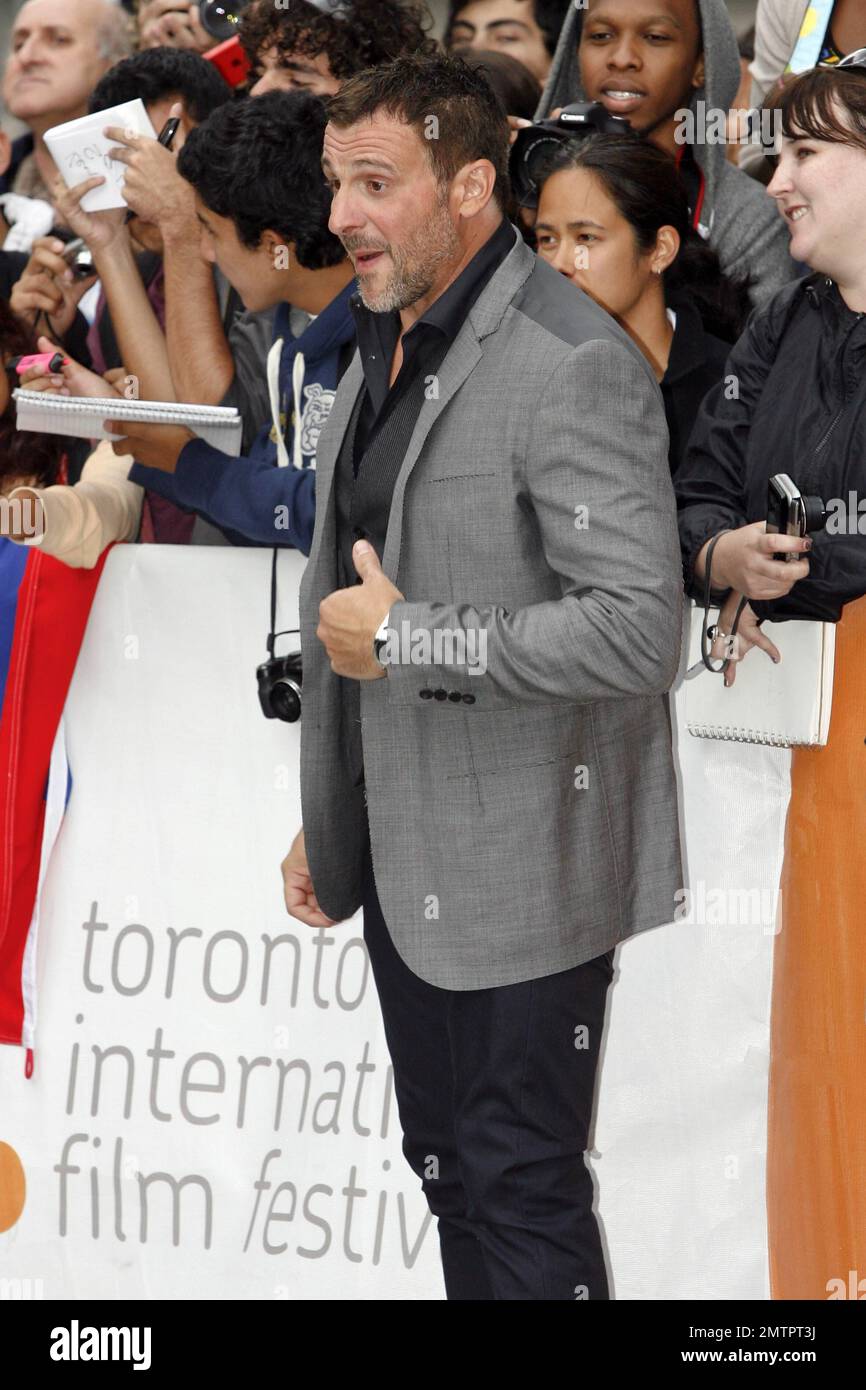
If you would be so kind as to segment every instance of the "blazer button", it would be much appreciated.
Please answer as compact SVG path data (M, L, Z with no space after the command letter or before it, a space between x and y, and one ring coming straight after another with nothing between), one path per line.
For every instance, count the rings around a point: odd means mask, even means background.
M425 688L421 690L420 689L419 694L420 698L427 700L433 697L433 690Z
M452 702L458 703L462 701L462 697L460 692L456 691L453 691L448 694L448 699Z
M355 526L353 529L353 534L356 540L365 539L365 534L362 528Z
M439 688L433 692L434 698L438 701L442 701L447 699L447 692L443 689Z
M469 693L464 693L462 696L462 702L469 704L473 704L476 702L476 698L473 694Z

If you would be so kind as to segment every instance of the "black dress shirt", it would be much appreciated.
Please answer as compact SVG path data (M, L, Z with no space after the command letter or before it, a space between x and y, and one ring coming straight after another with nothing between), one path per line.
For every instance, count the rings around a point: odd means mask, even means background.
M367 308L358 293L351 301L365 381L364 398L356 430L353 464L356 475L365 449L397 402L404 397L412 381L435 372L460 329L470 309L497 268L514 246L517 233L505 218L453 283L442 293L406 333L402 339L403 361L393 388L389 384L391 367L401 330L400 312L378 313ZM411 432L396 444L405 451Z

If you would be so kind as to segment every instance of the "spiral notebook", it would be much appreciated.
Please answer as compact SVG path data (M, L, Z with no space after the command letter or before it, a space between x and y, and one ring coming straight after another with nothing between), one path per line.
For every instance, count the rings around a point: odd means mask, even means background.
M239 455L242 438L242 420L236 409L229 407L213 407L191 404L125 400L118 398L85 398L67 397L18 388L13 394L17 409L16 425L19 430L90 439L116 439L120 437L106 432L103 424L107 420L160 424L175 424L185 427L214 447L235 458Z
M813 621L764 622L763 630L782 654L778 665L763 651L753 647L738 663L735 683L726 689L721 675L709 673L701 662L700 631L705 619L702 606L691 611L689 665L685 694L686 727L693 736L779 746L819 746L827 743L832 700L835 647L835 624ZM718 622L718 613L711 610L709 622Z

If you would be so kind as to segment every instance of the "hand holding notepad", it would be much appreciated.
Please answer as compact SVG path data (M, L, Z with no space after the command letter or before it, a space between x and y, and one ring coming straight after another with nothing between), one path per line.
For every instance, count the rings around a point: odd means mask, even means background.
M76 187L88 179L99 176L105 179L105 183L87 192L81 200L81 210L87 213L127 207L122 189L126 174L125 164L109 157L115 144L102 133L106 127L119 126L156 140L156 134L142 100L135 100L54 127L45 132L45 143L67 187Z
M185 430L233 457L238 457L242 438L242 419L235 408L168 402L131 401L114 397L98 398L68 397L18 389L13 394L17 409L17 429L92 439L109 439L116 442L121 436L105 429L107 420L143 426L173 426L176 430ZM141 439L154 437L143 429ZM149 464L143 450L139 461ZM154 458L153 466L166 467Z

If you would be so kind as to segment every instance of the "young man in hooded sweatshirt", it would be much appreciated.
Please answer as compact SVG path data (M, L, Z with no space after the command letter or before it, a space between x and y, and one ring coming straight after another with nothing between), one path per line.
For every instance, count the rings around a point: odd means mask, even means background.
M737 43L724 0L589 0L586 8L573 7L568 14L543 98L543 111L577 101L598 101L676 158L688 189L694 226L717 252L725 275L749 279L751 301L760 305L798 273L788 251L788 234L778 211L761 186L725 158L724 116L734 100L741 76Z
M337 385L356 349L355 324L349 302L356 289L353 267L338 239L329 231L330 197L320 165L326 117L322 100L309 93L277 91L223 108L190 135L178 159L178 171L193 185L206 258L215 261L248 306L258 311L277 304L268 375L271 414L245 458L231 458L180 427L124 425L118 431L127 435L122 451L135 455L129 479L203 515L238 543L291 546L309 552L315 513L315 457L318 438L333 403ZM292 331L293 309L314 316L297 338Z
M318 437L332 406L337 386L356 349L355 322L349 302L356 289L353 267L338 239L329 231L330 195L320 167L326 117L321 99L307 93L274 91L252 101L226 105L190 134L179 156L178 169L194 188L205 256L216 263L252 310L277 307L267 370L271 412L245 457L231 457L178 426L122 424L115 431L126 436L115 452L136 456L127 479L117 479L117 458L100 458L77 489L51 488L41 494L45 512L44 548L75 566L92 566L107 543L134 535L128 495L145 488L217 525L234 544L284 545L309 552L315 516L315 468ZM74 394L85 390L77 363L63 368ZM313 317L296 337L292 327L298 309Z

